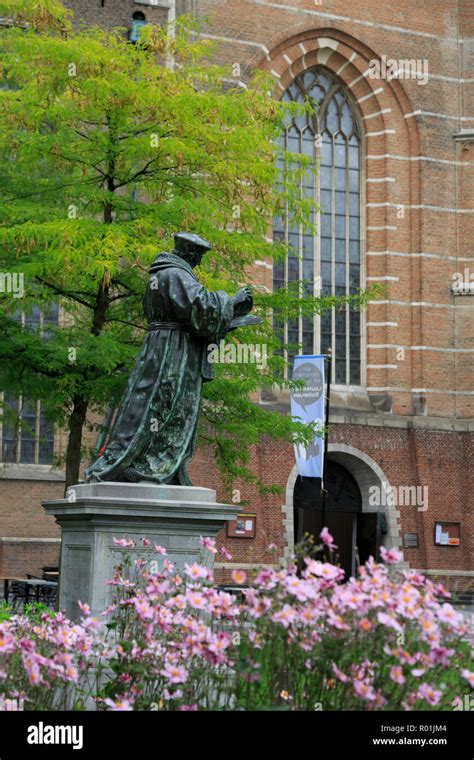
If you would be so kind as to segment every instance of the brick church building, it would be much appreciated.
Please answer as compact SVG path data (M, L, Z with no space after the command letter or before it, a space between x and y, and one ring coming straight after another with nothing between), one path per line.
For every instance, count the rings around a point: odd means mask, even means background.
M87 23L125 27L133 37L141 23L164 22L187 12L206 20L202 33L218 42L222 63L239 64L241 81L257 66L274 74L275 99L301 100L308 94L319 107L312 113L289 124L283 136L287 149L314 155L313 187L306 188L320 208L317 238L275 222L274 235L289 241L301 254L280 267L263 260L255 263L255 278L270 289L302 276L319 277L325 290L341 295L379 281L385 292L362 313L343 311L287 325L288 338L302 341L306 355L332 348L333 360L327 481L329 490L326 520L341 549L344 567L351 572L355 565L355 545L374 552L378 543L402 549L406 565L440 578L454 591L474 589L474 12L473 0L396 0L390 4L369 0L210 0L67 0L65 4ZM28 439L13 456L5 456L11 442L4 428L0 453L0 575L38 574L43 565L57 564L60 546L59 530L41 507L41 500L63 496L64 475L50 464L64 442L42 423L40 406L25 408L43 440ZM267 439L252 451L252 466L267 485L278 484L282 493L261 497L253 487L241 486L242 520L221 539L233 560L218 559L219 578L226 578L233 567L254 568L257 564L276 565L293 551L297 524L312 494L297 476L293 448ZM190 468L194 484L221 489L209 452L200 449ZM266 394L259 402L289 415L289 396Z

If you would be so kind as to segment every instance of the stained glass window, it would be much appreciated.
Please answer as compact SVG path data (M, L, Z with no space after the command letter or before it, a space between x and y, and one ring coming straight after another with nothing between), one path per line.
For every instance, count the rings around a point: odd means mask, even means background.
M274 238L286 241L295 252L288 255L286 262L275 263L273 282L275 289L296 280L305 280L308 289L316 294L349 295L357 292L361 284L361 214L361 148L360 133L357 122L343 86L323 68L314 68L298 76L284 93L282 101L303 103L308 98L313 107L310 113L288 120L282 139L282 149L313 156L314 168L301 183L301 194L314 200L317 217L311 216L317 230L316 236L308 235L302 225L290 225L286 218L275 218L274 223ZM360 313L345 305L323 314L275 324L285 343L301 343L303 353L325 353L331 346L333 357L333 384L361 385L361 330ZM287 352L288 364L292 365L292 350Z

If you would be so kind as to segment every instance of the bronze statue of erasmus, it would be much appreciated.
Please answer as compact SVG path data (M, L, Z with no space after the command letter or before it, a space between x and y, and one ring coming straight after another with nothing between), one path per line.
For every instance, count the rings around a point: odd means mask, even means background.
M87 481L107 481L146 482L191 485L186 466L193 455L202 394L202 383L212 379L212 368L208 361L208 344L217 342L235 327L260 321L259 317L244 317L251 311L253 304L249 288L241 288L233 298L223 291L209 292L197 280L193 270L211 246L207 241L192 233L175 234L175 246L172 253L160 253L153 262L143 300L144 312L148 322L148 331L125 390L106 446L99 457L86 471Z

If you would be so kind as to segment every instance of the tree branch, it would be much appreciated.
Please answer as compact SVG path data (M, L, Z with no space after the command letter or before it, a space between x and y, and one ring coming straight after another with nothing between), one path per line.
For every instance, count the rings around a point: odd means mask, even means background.
M58 294L71 299L89 308L93 309L94 305L77 296L77 295L64 290L53 284L48 282L44 279L37 275L34 278L51 289Z

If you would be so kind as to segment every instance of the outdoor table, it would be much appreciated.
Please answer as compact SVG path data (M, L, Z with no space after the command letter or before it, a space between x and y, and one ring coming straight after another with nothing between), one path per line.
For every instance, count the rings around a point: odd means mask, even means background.
M35 592L36 601L39 601L39 596L41 587L57 587L57 582L53 581L47 581L39 579L33 579L14 577L0 577L0 581L4 580L4 600L8 602L10 590L9 584L15 582L24 584L26 588L25 602L29 602L30 592L30 586Z

